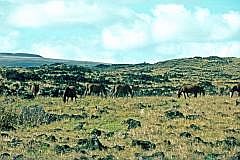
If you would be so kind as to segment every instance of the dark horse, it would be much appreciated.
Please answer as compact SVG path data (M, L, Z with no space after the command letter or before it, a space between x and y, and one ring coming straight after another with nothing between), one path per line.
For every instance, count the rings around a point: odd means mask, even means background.
M86 89L84 95L84 96L89 95L105 96L106 98L107 94L107 90L106 87L102 84L88 84L86 85Z
M63 99L64 103L67 102L68 102L68 98L70 97L72 102L74 97L75 98L75 102L76 102L77 94L76 90L74 86L67 86L65 90L63 95Z
M133 91L131 86L127 84L121 85L123 84L118 84L120 85L115 85L113 88L112 92L112 96L113 96L117 97L122 96L122 97L130 95L132 98L133 96Z
M205 95L205 93L204 88L198 85L184 85L179 89L178 93L178 97L179 99L182 93L183 93L185 100L186 98L186 94L187 96L188 97L189 97L188 93L193 93L195 98L196 96L197 98L197 93Z
M233 86L230 90L230 97L233 97L233 95L235 91L238 92L238 96L240 96L240 83L236 84L238 85Z
M36 83L32 84L31 89L33 95L35 98L37 94L39 91L39 87L40 89L39 84L34 84Z

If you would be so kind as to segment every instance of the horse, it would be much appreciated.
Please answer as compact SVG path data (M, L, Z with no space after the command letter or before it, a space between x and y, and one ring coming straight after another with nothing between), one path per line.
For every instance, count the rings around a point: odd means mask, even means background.
M86 89L84 93L84 96L90 95L105 96L106 98L107 94L107 90L106 87L102 84L87 84L86 87Z
M75 98L75 102L76 102L77 94L76 90L74 86L67 86L64 91L63 98L63 102L65 102L63 103L68 102L68 98L70 97L72 102L74 97Z
M232 98L235 91L238 92L238 96L240 96L240 83L236 84L238 85L233 86L230 90L230 97Z
M132 99L133 95L133 91L132 86L131 86L127 84L118 84L120 85L115 85L113 88L112 93L112 97L115 97L113 96L117 97L122 96L122 97L130 95Z
M39 87L40 89L39 84L34 83L33 85L32 83L31 89L33 96L36 97L38 92L39 92Z
M203 87L198 85L183 85L178 91L178 97L179 99L182 93L183 93L185 100L186 98L186 94L188 98L189 97L188 93L193 93L195 98L196 96L197 98L197 93L205 95L205 92Z

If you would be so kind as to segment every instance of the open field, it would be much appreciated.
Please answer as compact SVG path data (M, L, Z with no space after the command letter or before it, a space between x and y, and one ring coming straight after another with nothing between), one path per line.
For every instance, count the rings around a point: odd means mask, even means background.
M39 97L32 101L24 100L14 97L1 97L0 102L4 108L7 108L19 116L25 107L42 106L46 113L57 115L69 114L60 120L53 121L46 124L41 124L41 117L40 112L33 116L31 121L27 121L20 125L13 125L18 130L7 132L1 132L0 147L0 154L9 153L11 157L22 155L24 159L80 159L85 157L87 159L104 159L139 159L143 158L162 159L160 157L167 159L228 159L240 151L240 107L235 105L236 98L231 99L227 96L209 96L187 99L171 97L158 97L112 98L102 98L89 96L67 104L63 104L60 98L49 98ZM95 135L99 141L90 145L81 144L81 139L91 139ZM148 143L140 143L135 145L135 140L141 140ZM125 122L129 119L133 119L140 123ZM38 122L34 123L36 118L39 118ZM79 117L71 115L85 115ZM92 133L95 128L98 132Z
M146 63L138 64L102 64L90 67L84 67L80 65L69 65L58 63L33 67L0 67L0 159L76 159L97 159L101 160L122 159L137 159L141 160L164 159L208 159L236 159L240 157L240 114L239 99L235 93L233 98L229 98L229 89L240 81L240 59L232 57L222 58L213 56L204 58L200 57L172 60L151 64ZM205 90L207 95L194 98L177 98L176 92L184 84L200 84ZM133 86L134 95L133 99L128 97L110 98L111 90L115 84L128 84ZM108 91L108 98L93 96L82 96L87 84L104 84ZM73 102L63 103L61 95L67 85L75 85L78 96L77 103ZM39 84L40 88L39 94L35 99L31 92L32 83Z

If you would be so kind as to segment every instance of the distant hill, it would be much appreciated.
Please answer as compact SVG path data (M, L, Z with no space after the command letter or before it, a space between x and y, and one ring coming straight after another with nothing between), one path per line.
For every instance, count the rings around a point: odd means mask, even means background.
M29 67L40 66L46 64L63 63L71 65L77 65L81 66L90 67L95 66L101 64L105 64L103 63L98 62L80 61L69 60L57 59L45 58L39 55L26 53L0 53L0 66L13 67Z

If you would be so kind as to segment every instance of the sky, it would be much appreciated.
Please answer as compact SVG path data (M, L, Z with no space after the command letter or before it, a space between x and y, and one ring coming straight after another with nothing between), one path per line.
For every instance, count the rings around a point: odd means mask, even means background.
M240 0L0 0L0 52L20 52L38 54L47 58L67 59L85 61L93 61L111 63L153 63L170 59L200 56L240 57Z

